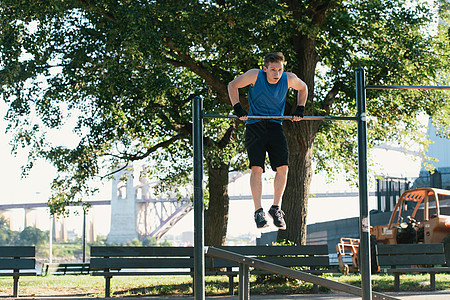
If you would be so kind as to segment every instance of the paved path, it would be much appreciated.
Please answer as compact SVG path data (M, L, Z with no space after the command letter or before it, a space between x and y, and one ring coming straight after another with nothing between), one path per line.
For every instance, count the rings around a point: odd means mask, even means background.
M249 299L266 300L276 299L279 300L283 299L288 300L343 300L360 299L362 298L343 293L329 293L327 294L304 294L282 295L251 295ZM395 293L391 292L385 294L396 297L402 300L450 300L450 291L438 291L430 292L424 291L422 292L399 292ZM193 300L195 297L181 296L168 296L166 297L159 296L155 297L127 297L121 298L117 297L107 298L113 300L128 300L132 299L147 300ZM29 299L52 300L65 300L90 299L86 297L72 296L63 297L59 296L48 296L46 297L20 297L20 299ZM238 296L207 296L206 300L234 300L238 299ZM94 298L97 299L106 299L104 298ZM0 297L1 300L6 298Z

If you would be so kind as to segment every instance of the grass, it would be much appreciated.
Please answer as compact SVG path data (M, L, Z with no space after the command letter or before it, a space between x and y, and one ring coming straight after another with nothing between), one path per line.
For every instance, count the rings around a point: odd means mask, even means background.
M102 276L78 275L36 277L28 276L21 277L19 281L19 295L31 297L36 296L65 295L89 297L103 297L105 280ZM127 296L178 295L189 295L193 293L191 276L116 276L111 279L111 296ZM264 280L251 276L251 294L278 294L311 293L312 284L296 280L286 280L278 278L277 280ZM429 289L429 274L409 274L400 276L401 290L406 291L420 291ZM224 295L228 293L228 277L222 276L207 277L205 279L205 289L207 295ZM374 291L393 291L394 276L390 275L372 275L372 285ZM335 276L329 275L326 278L361 287L360 275ZM12 296L12 277L0 277L0 297ZM436 274L436 290L450 290L450 274ZM320 292L329 292L329 289L321 287ZM234 285L237 293L237 284Z

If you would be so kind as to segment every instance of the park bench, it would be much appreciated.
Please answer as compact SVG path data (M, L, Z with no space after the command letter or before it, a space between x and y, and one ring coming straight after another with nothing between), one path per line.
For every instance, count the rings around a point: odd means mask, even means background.
M326 273L339 273L338 269L334 267L330 267L329 259L328 246L324 244L325 245L310 245L288 246L231 246L215 247L217 248L249 257L254 257L267 262L286 267L298 267L309 273L318 275ZM249 272L255 275L272 275L273 273L261 270L255 269ZM318 293L318 286L314 284L313 287L313 293ZM233 279L230 280L230 285L233 285ZM228 276L236 276L239 274L232 274Z
M52 275L80 275L89 274L90 270L90 264L88 263L44 263L42 267L41 275L43 276Z
M400 291L400 275L407 273L430 273L430 289L435 291L435 274L438 273L450 272L450 267L442 267L446 264L443 244L438 243L436 244L394 244L390 245L378 244L376 247L376 257L378 266L386 266L389 268L383 270L394 275L394 291Z
M36 276L35 267L35 246L0 246L0 276L9 276L13 277L13 297L18 297L19 280L20 276Z
M91 254L90 265L93 276L104 276L105 280L105 297L110 297L110 281L113 276L139 276L144 275L148 276L155 275L194 275L194 248L190 247L139 247L117 246L108 246L104 247L96 246L91 246Z
M113 276L166 275L194 275L194 247L130 247L118 246L108 247L92 246L90 264L92 276L105 276L105 297L110 297L110 281ZM325 269L319 270L319 267L325 267L329 265L327 245L318 246L225 246L220 248L242 254L261 258L267 261L290 267L306 267L311 268L310 272L318 273L331 272L333 270ZM234 294L234 277L239 275L237 263L206 256L205 261L205 275L210 276L223 275L229 277L229 293ZM253 274L264 274L260 271L254 270Z

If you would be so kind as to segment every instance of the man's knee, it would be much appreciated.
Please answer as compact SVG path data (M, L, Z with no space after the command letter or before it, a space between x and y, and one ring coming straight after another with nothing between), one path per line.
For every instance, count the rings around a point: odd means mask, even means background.
M288 165L282 165L284 166L280 166L276 168L277 175L278 174L282 176L287 176L288 172Z
M263 168L259 166L252 166L251 169L251 174L252 176L256 176L261 177L263 173Z

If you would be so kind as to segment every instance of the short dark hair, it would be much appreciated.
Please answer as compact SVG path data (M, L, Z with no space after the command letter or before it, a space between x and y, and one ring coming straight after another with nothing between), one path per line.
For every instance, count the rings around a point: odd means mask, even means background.
M280 52L277 52L273 53L268 53L264 58L264 65L267 67L269 63L277 62L281 62L284 63L285 59L284 54Z

